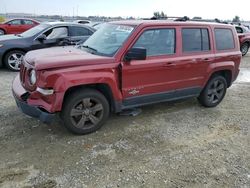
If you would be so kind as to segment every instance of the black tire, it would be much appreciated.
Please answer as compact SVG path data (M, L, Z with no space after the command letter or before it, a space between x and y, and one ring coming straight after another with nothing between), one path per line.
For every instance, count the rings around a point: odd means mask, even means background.
M22 61L23 57L25 54L25 52L20 50L15 50L8 52L4 57L4 63L7 68L12 71L19 71L20 69L20 65Z
M223 76L217 75L215 76L213 76L208 82L206 86L203 90L198 98L198 100L200 103L202 105L206 107L214 107L218 105L223 99L226 93L227 88L227 84L226 80Z
M3 35L5 35L5 31L1 29L0 30L0 36Z
M249 48L249 44L246 42L242 44L240 48L241 52L242 52L242 56L245 56L248 52Z
M71 94L66 98L61 114L60 114L66 128L71 132L75 134L80 134L80 135L92 133L101 128L101 127L105 122L109 116L110 110L109 104L105 96L98 91L93 89L81 89Z

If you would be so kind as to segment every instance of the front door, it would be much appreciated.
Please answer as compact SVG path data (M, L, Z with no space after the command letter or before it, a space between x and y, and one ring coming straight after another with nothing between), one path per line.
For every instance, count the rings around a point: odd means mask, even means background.
M9 21L7 24L7 33L10 34L17 34L22 33L22 23L20 19L14 19L16 20Z
M146 60L133 60L129 62L122 62L122 90L123 98L125 98L125 105L133 106L133 100L135 97L141 101L140 103L149 103L154 101L152 100L161 100L162 97L170 97L174 95L175 86L174 81L176 76L173 70L175 68L176 50L176 32L175 28L169 28L165 27L163 28L145 29L138 38L131 48L136 47L144 47L147 51L147 56Z
M63 27L58 27L52 28L47 31L43 33L46 37L46 39L42 41L38 40L38 39L40 35L33 41L33 45L31 47L33 50L36 49L48 48L49 47L59 46L63 44L64 39L68 37L68 27L65 27L61 26Z

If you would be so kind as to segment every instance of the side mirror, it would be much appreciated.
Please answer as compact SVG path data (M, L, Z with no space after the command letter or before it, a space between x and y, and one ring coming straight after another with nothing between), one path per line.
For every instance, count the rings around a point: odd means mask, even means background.
M46 40L46 36L47 35L43 34L38 37L37 36L37 40L40 42L44 42L42 41Z
M145 60L146 58L147 52L145 48L140 47L137 47L130 49L126 54L124 58L126 60L124 61L139 60Z

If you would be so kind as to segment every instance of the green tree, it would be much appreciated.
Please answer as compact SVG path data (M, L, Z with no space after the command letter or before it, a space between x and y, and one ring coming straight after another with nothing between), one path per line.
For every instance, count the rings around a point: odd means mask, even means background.
M160 12L155 12L153 13L155 18L160 18Z
M233 22L240 22L240 17L239 16L235 16L232 21Z
M163 12L156 11L158 12L154 12L153 14L155 18L165 18L168 16L162 11Z

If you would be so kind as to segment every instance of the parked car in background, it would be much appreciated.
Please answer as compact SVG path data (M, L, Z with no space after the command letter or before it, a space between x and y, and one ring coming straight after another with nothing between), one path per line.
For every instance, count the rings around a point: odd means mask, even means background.
M0 24L0 35L9 34L19 34L33 27L38 25L39 23L39 22L33 19L23 18L19 18L17 19L13 19Z
M76 20L72 22L75 22L73 23L86 24L90 24L92 22L88 20Z
M30 52L25 56L21 67L20 74L15 79L12 86L15 99L18 106L25 114L37 118L46 123L50 122L58 112L68 130L77 134L86 134L98 130L105 122L111 112L118 113L124 110L145 105L156 103L183 99L193 97L197 97L200 104L206 107L216 107L223 99L227 90L237 78L242 55L241 54L236 29L231 25L227 24L174 21L144 20L124 21L108 23L95 32L90 38L81 45L73 47L60 47L38 50Z
M240 48L243 56L245 56L248 52L250 45L250 30L246 27L240 25L236 25L238 26L235 26L236 30L237 31L240 43Z
M21 34L15 35L6 35L0 36L0 66L4 65L8 68L13 71L18 71L20 68L20 64L22 60L25 53L31 50L33 50L55 46L69 45L73 45L80 41L85 41L91 35L95 32L95 29L84 25L75 23L55 22L47 22L49 23L44 23L37 26Z

